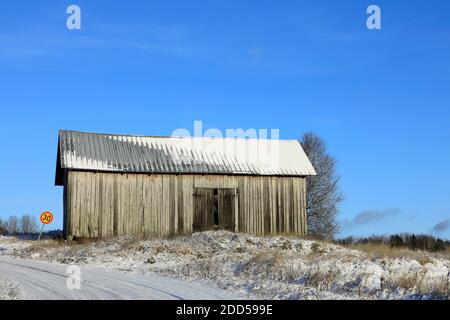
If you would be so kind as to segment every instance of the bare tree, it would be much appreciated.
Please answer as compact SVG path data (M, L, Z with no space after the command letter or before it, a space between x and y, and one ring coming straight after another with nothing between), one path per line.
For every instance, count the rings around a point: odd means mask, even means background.
M20 224L20 229L22 234L31 234L36 232L37 230L37 223L35 217L30 215L24 215L21 217Z
M17 217L15 216L10 216L7 221L6 225L8 233L9 234L14 235L12 234L17 234L19 231L19 222Z
M344 197L339 188L339 177L336 172L336 159L328 154L326 142L320 137L313 133L309 132L304 134L300 142L304 150L316 171L318 175L307 178L307 204L308 226L308 233L313 236L320 238L333 238L335 234L339 231L339 226L337 220L337 215L340 203L343 201Z
M4 221L0 216L0 235L4 235L7 234L8 230L7 232L7 225L6 221Z

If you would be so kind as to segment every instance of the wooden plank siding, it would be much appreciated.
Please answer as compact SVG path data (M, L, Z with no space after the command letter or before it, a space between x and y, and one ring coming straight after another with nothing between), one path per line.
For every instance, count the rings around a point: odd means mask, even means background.
M181 234L188 234L193 232L194 216L194 195L196 191L211 188L232 190L226 196L238 196L233 213L237 217L230 217L227 223L234 223L237 231L257 235L281 234L306 235L306 178L300 177L263 176L197 175L111 173L80 171L70 171L66 174L64 186L64 227L67 236L98 238L125 235L166 237ZM204 217L209 223L211 217Z

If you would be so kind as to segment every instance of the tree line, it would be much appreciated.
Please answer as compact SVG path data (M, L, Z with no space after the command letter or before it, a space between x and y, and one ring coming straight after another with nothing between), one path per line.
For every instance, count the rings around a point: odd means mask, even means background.
M25 214L19 217L17 216L11 216L7 219L0 218L0 235L7 235L28 234L33 234L38 232L38 225L36 217L32 215Z
M344 239L340 239L335 241L337 243L345 246L347 245L364 244L388 245L392 248L406 248L415 251L421 250L419 251L437 252L445 250L448 247L450 247L450 241L434 237L430 235L402 234L396 234L389 236L375 236L367 237L356 239L352 237L348 237Z

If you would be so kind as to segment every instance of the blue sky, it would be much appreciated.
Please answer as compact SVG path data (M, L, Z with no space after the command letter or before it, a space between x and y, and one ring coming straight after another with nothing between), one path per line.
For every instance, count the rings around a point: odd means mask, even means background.
M0 2L0 142L1 146L0 171L3 181L0 187L0 218L27 213L36 214L48 210L55 212L54 229L62 224L62 188L53 186L58 130L63 129L148 135L169 135L177 128L192 129L194 120L202 120L204 128L278 128L282 139L297 139L306 131L314 131L328 141L330 152L338 159L342 190L346 196L339 215L343 228L341 236L408 232L429 233L450 238L450 107L450 1L338 1L126 1L16 1ZM382 12L382 30L372 32L366 28L366 8L371 4L380 5ZM80 5L82 12L82 30L66 29L66 7L72 4Z

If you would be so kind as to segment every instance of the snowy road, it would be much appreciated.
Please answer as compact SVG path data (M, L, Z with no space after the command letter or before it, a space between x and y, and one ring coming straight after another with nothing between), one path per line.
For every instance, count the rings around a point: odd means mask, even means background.
M164 277L154 274L144 274L86 266L81 266L81 289L68 290L66 283L68 278L67 265L17 259L4 256L0 256L0 281L6 281L18 287L20 299L43 299L47 300L56 299L105 299L109 300L122 299L158 300L179 299L193 299L197 300L214 299L239 299L239 297L218 289L209 287L199 283L188 282Z

